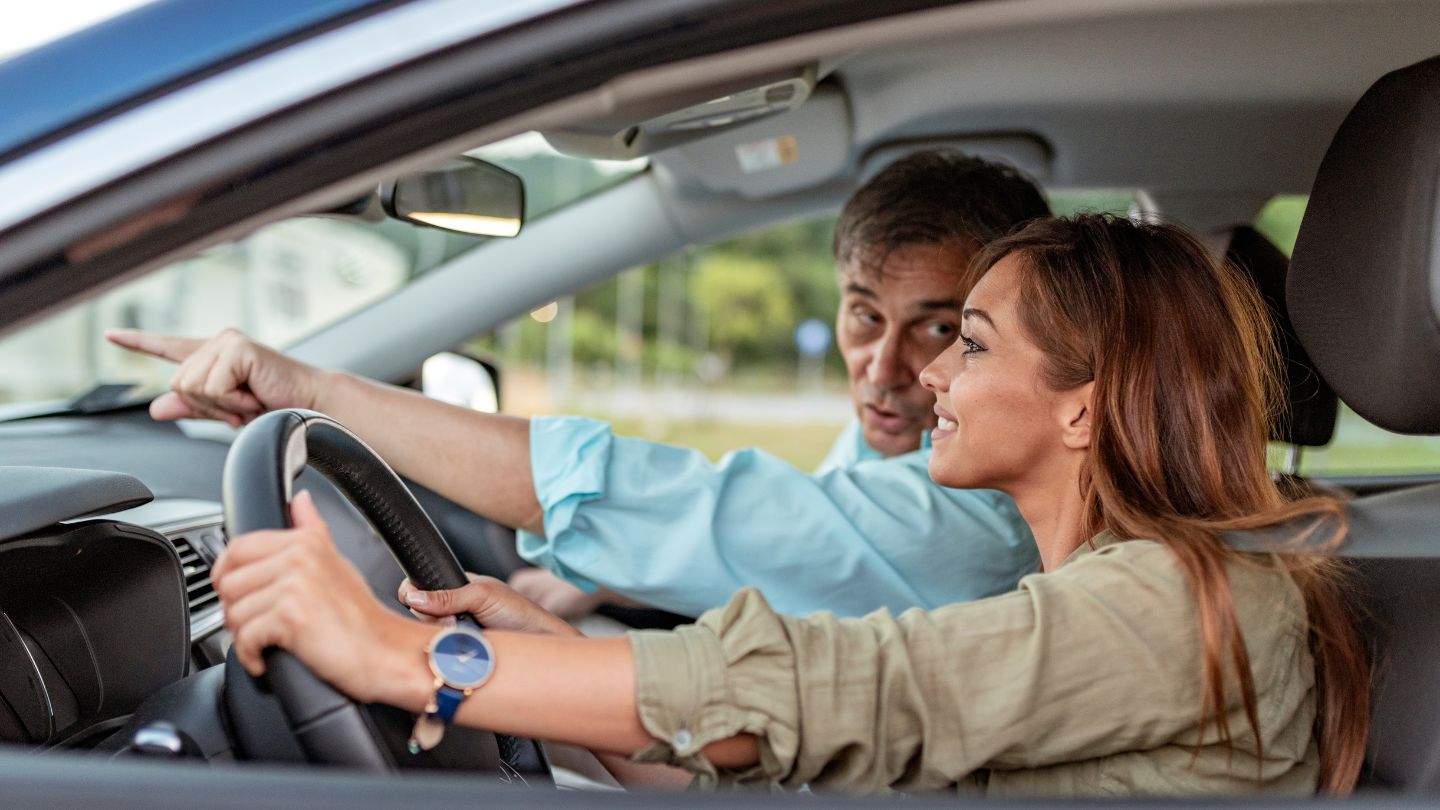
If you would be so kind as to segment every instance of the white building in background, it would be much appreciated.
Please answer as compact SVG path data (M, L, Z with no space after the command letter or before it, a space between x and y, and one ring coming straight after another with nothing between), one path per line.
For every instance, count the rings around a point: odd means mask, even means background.
M99 382L164 383L173 372L173 365L119 350L102 339L104 328L131 327L192 336L206 336L227 327L237 327L271 345L284 346L374 302L403 285L411 276L411 261L406 252L374 228L338 220L313 218L288 220L263 229L237 243L225 245L143 277L0 340L0 403L72 397Z

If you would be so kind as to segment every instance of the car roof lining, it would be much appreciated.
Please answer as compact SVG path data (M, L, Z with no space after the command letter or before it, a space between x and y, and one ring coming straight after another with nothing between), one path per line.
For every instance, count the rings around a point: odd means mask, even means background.
M585 267L573 266L573 255L537 254L512 271L504 266L521 245L490 244L459 260L449 301L470 301L463 332L481 332L554 297L692 244L708 242L767 225L835 211L867 173L866 155L890 158L923 144L980 145L1007 138L1028 139L1051 151L1051 162L1037 173L1051 187L1144 187L1164 210L1202 231L1248 221L1271 193L1305 191L1336 124L1374 76L1440 41L1440 15L1415 15L1415 0L1285 2L1282 9L1250 0L1186 0L1161 6L1142 0L1104 0L1083 4L1059 0L1016 0L1004 3L979 3L905 14L628 73L543 111L511 120L510 132L564 125L593 114L613 115L647 100L817 59L834 68L826 85L844 95L852 129L849 160L835 161L829 177L812 174L800 188L782 184L748 195L711 188L727 184L684 155L707 145L705 141L655 156L655 170L620 195L642 207L626 219L639 223L631 248L587 252ZM397 374L402 364L390 349L369 350L345 336L385 315L392 325L431 302L451 268L439 268L430 280L293 347L302 358L385 377ZM1253 53L1230 66L1212 57L1230 31L1275 41L1300 67L1275 59L1265 81L1242 92L1243 104L1227 101L1239 75L1258 70ZM1131 55L1107 65L1106 81L1126 79L1122 88L1093 79L1094 93L1078 94L1086 82L1071 77L1052 88L1061 65L1071 71L1098 48ZM589 216L607 222L612 212L590 205L550 214L545 231L590 230ZM468 336L429 324L429 341L412 334L397 343L438 350ZM714 135L710 147L743 142L746 130L782 123L782 116ZM974 68L958 80L945 69L946 54L964 51ZM1040 37L1046 53L1028 54L1018 75L1013 56L1026 37ZM1136 70L1137 63L1162 57L1176 66L1170 71ZM1348 35L1347 58L1323 60ZM996 93L1005 81L1019 82L1004 104ZM1160 42L1135 46L1132 37L1159 37ZM1073 36L1079 24L1097 39Z
M953 50L1007 32L1062 31L1090 13L1119 34L1135 19L1152 26L1157 15L1184 29L1185 14L1228 19L1233 25L1269 11L1255 0L1189 0L1161 6L1153 0L1099 0L1081 5L1061 0L1008 0L1002 3L972 3L846 26L632 72L585 91L357 173L350 180L247 219L203 240L207 245L288 214L387 173L422 164L510 134L578 121L647 97L803 59L835 66L833 77L846 94L857 132L852 139L852 158L892 144L924 140L950 140L1004 132L1030 133L1056 149L1051 185L1151 184L1157 182L1173 200L1200 193L1213 207L1229 193L1251 210L1256 191L1211 185L1216 174L1194 175L1192 166L1230 166L1234 175L1275 173L1285 165L1298 186L1307 183L1331 129L1348 103L1339 87L1330 101L1309 93L1294 104L1225 109L1219 101L1194 95L1186 106L1171 98L1163 104L1095 107L1076 97L1062 107L1022 105L977 107L960 116L945 106L922 115L915 110L933 89L932 80L907 83L902 93L883 81L896 66L882 58L884 49L899 45L933 59L933 51L916 43L943 41ZM743 199L733 194L687 194L688 186L661 166L638 185L659 200L643 230L673 231L674 238L657 241L639 232L630 237L652 250L620 250L588 257L583 268L566 259L570 275L514 269L524 280L504 280L505 269L490 270L479 282L473 274L462 295L472 303L510 298L503 308L488 307L465 325L471 333L487 329L573 286L578 279L598 280L691 243L705 242L763 225L834 210L857 185L857 173L849 169L802 189L784 190L764 199ZM1313 0L1284 4L1324 29L1323 20L1350 20L1367 9L1377 20L1423 5L1412 0L1365 3ZM1417 39L1440 40L1440 17L1428 21L1369 26L1370 38L1384 40L1387 49L1361 59L1386 63L1405 58ZM295 347L331 364L387 377L363 358L320 350L361 321L352 317ZM1117 120L1137 129L1135 141L1123 149L1112 148ZM1247 145L1244 134L1259 132L1266 143L1284 142L1284 155ZM1046 62L1028 57L1024 62L1034 85L1045 86ZM423 293L403 290L384 306L400 313ZM607 213L587 206L565 217L584 228L583 215L609 221ZM1207 141L1195 126L1208 120L1214 132L1232 132L1230 141ZM503 249L498 243L481 247L461 268ZM448 343L412 342L411 365L420 350L444 348ZM1186 154L1187 161L1163 161L1164 154ZM862 67L877 64L871 82ZM874 123L889 117L888 129ZM1361 85L1371 77L1355 75Z
M1440 17L1433 4L1414 0L1289 0L1280 4L1243 0L1188 0L1159 4L1149 0L1017 0L1001 3L970 3L833 29L653 68L618 77L602 86L611 120L628 109L651 115L648 100L786 68L814 60L834 66L831 81L843 89L851 109L854 147L859 153L891 140L1023 131L1056 144L1059 153L1053 185L1112 187L1136 182L1119 161L1091 159L1115 142L1111 125L1118 114L1141 122L1151 113L1190 135L1178 142L1167 134L1125 143L1130 165L1195 164L1170 159L1189 145L1209 137L1223 138L1225 151L1271 151L1264 163L1269 170L1250 182L1271 191L1304 192L1329 136L1355 98L1380 74L1432 54L1440 37ZM1243 185L1245 176L1212 178L1195 169L1165 179L1172 188L1214 191ZM1247 108L1272 114L1248 140L1245 119L1211 122L1213 112ZM1298 116L1294 126L1320 130L1297 146L1274 122L1289 115ZM1115 58L1096 60L1096 53L1113 53Z

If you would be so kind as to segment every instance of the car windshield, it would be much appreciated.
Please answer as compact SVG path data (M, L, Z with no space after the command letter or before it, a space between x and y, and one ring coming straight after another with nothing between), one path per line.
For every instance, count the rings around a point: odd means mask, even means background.
M125 385L120 394L143 395L160 389L174 369L168 364L115 349L103 340L103 330L120 326L202 337L227 327L237 327L272 345L287 346L387 296L485 240L388 219L380 222L318 217L298 217L270 224L237 241L221 245L148 274L0 338L0 406L72 399L105 384ZM644 170L646 161L608 162L560 155L533 131L470 152L519 174L525 180L527 219L531 221Z

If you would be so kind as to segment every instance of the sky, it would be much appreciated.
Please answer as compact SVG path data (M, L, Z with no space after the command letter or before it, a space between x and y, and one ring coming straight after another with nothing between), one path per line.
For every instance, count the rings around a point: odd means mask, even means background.
M41 3L28 3L21 0L7 0L0 32L0 58L16 54L144 4L151 0L51 0Z

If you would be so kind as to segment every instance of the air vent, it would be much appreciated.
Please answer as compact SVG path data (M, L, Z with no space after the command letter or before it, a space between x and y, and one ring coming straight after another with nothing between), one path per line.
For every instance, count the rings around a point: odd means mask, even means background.
M210 576L210 565L201 555L189 537L182 535L175 535L170 538L179 556L185 580L188 600L189 612L192 617L209 610L218 605L219 598L211 585Z

